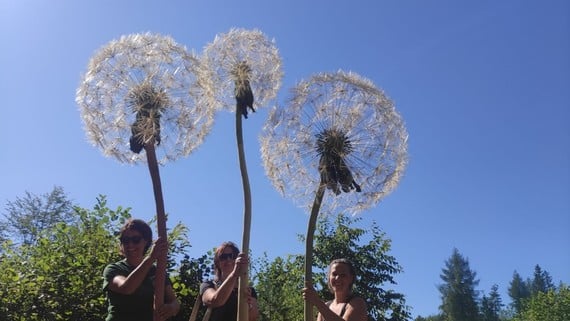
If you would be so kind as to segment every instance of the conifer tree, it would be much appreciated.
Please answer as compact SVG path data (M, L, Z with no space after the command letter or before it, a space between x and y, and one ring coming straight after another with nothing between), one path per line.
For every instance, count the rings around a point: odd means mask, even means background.
M529 287L530 293L532 297L540 292L545 293L555 288L553 284L552 279L549 273L543 269L537 264L534 271L533 278L530 282Z
M527 285L523 280L519 273L516 271L514 271L512 281L510 282L510 286L508 290L508 293L511 299L511 306L514 310L515 314L519 314L521 312L523 305L523 300L530 297L530 291Z
M500 314L503 304L498 291L498 286L499 285L495 284L491 287L491 291L488 296L484 295L481 302L481 312L483 321L500 321Z
M440 276L444 283L438 286L441 294L442 302L441 308L445 321L477 321L479 316L477 303L478 295L475 289L479 282L476 278L476 273L470 269L468 259L462 256L456 247L454 249L451 257L447 260Z

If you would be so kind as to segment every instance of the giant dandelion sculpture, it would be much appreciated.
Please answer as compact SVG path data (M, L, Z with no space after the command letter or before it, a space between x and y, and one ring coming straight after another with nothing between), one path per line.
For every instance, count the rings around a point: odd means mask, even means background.
M199 60L192 54L169 37L150 33L127 35L112 41L97 51L91 59L76 94L76 98L87 135L91 142L102 150L104 155L113 157L121 162L134 164L146 161L140 152L144 149L152 182L157 214L157 227L159 237L166 238L166 220L158 165L189 154L201 144L212 126L214 113L203 100L205 85L201 82ZM164 283L167 255L157 260L157 270L155 284L155 307L164 304Z
M235 110L237 147L244 197L244 210L242 251L247 253L249 249L251 218L251 193L245 158L242 123L242 116L248 119L248 112L255 112L257 108L265 106L269 101L275 97L280 86L283 74L281 68L281 60L274 42L267 39L260 30L233 29L226 33L216 36L213 42L204 47L203 58L210 73L210 83L208 87L213 89L210 93L213 100L212 104L219 108ZM238 320L243 321L248 320L248 306L246 300L248 281L248 273L247 268L239 278L238 315Z
M286 106L278 106L271 111L260 138L263 162L267 176L279 192L310 212L306 238L305 271L305 282L312 285L312 268L313 236L319 213L330 214L341 212L356 214L376 204L396 187L405 169L407 162L407 133L403 122L390 99L370 81L354 73L340 71L335 73L324 73L315 75L307 81L303 81L293 88L291 96ZM305 321L312 320L312 306L305 301Z

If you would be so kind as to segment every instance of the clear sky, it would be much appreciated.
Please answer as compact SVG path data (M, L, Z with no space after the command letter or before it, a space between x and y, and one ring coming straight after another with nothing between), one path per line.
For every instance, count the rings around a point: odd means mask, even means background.
M98 194L107 195L110 206L132 207L135 216L150 220L155 211L151 182L146 165L127 165L106 157L87 141L74 95L89 60L98 48L122 35L148 31L172 36L177 42L198 53L217 35L235 27L260 30L275 40L283 60L284 79L278 103L297 82L319 72L353 71L371 80L392 98L409 131L409 166L398 188L375 207L361 214L364 226L375 220L392 241L392 252L405 271L396 276L397 290L405 294L414 316L437 313L440 302L437 286L443 265L455 246L467 259L480 280L479 290L488 293L494 283L498 284L505 303L511 302L505 292L515 270L525 278L531 276L536 263L551 274L555 282L570 283L570 2L565 0L403 1L333 1L329 0L153 1L58 1L0 0L0 88L2 125L0 129L0 201L4 204L28 191L40 195L59 185L78 205L91 209ZM180 221L190 227L191 256L197 257L226 239L241 243L243 202L235 142L233 114L222 111L205 143L192 154L160 168L169 227ZM253 215L251 245L254 257L266 252L271 256L304 253L304 247L296 235L305 233L308 215L275 192L261 165L258 137L269 109L264 107L244 122L247 161L253 196Z

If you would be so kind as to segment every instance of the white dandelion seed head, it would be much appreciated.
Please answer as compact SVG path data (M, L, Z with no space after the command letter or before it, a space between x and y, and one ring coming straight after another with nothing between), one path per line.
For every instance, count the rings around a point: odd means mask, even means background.
M105 156L111 156L122 162L129 163L146 162L144 152L137 154L130 150L129 141L131 134L131 126L135 121L137 107L132 95L144 91L156 93L154 102L159 104L160 116L160 143L155 147L158 163L163 164L189 154L202 143L213 124L214 114L207 104L199 59L168 36L148 33L126 35L110 42L97 51L90 60L87 69L76 92L76 99L88 138L96 146L101 149Z
M254 108L263 107L276 96L281 84L283 75L282 68L282 61L274 41L269 39L259 30L233 29L224 34L217 35L214 40L204 48L202 59L208 73L210 93L213 99L212 103L214 107L235 111L236 100L234 94L234 90L236 77L242 76L246 71L254 97Z
M345 134L351 145L351 152L343 157L356 182L360 185L361 192L351 191L337 195L327 188L319 213L326 215L342 212L354 215L376 204L398 186L407 164L407 141L408 135L402 119L395 109L391 100L369 80L350 72L339 71L335 73L324 73L315 75L307 81L303 81L293 88L290 98L285 106L276 106L270 112L260 137L262 160L267 175L276 189L285 197L290 198L298 205L309 212L321 182L319 167L320 156L317 151L317 135L326 130L340 130Z

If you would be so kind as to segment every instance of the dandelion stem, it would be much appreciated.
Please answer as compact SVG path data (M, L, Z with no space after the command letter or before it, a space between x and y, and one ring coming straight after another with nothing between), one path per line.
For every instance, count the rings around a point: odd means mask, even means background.
M166 229L166 217L164 207L164 202L162 193L161 182L159 173L159 169L154 146L154 139L152 139L150 144L145 144L145 149L150 173L152 181L156 207L157 215L157 221L158 237L165 239L167 238ZM157 259L157 267L155 276L154 311L154 321L160 320L160 319L157 313L157 307L164 305L164 288L167 258L167 253L165 253Z
M315 196L314 202L311 209L311 212L308 224L306 239L305 262L305 283L312 285L313 246L313 241L314 233L316 226L317 219L320 209L326 188L326 183L322 181L321 182ZM312 306L309 302L305 301L304 304L304 320L309 321L313 320L313 315Z
M245 254L249 252L250 231L251 225L251 202L251 193L249 180L248 176L244 149L242 123L242 115L239 111L239 102L236 105L236 134L239 160L240 170L242 179L244 200L244 216L243 227L242 250ZM248 316L247 289L248 287L248 267L246 266L239 278L238 287L238 321L248 321Z

